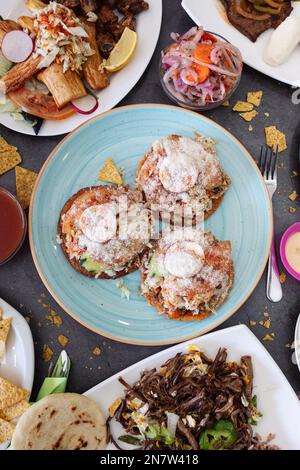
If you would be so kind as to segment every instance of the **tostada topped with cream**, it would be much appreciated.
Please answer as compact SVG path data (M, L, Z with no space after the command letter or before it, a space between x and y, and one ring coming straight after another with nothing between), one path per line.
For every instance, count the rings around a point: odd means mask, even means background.
M200 320L209 316L226 300L233 286L234 272L230 241L219 241L209 232L204 232L198 229L177 229L160 238L154 249L149 251L143 258L141 267L142 275L142 291L147 301L159 311L171 319L187 321Z
M141 162L137 174L137 180L138 188L144 193L148 204L156 205L161 212L172 213L190 207L194 216L204 212L204 218L208 217L217 209L230 185L230 179L223 173L214 145L208 145L203 138L192 139L188 137L176 135L171 135L154 142L150 150Z
M65 204L61 212L58 224L58 241L71 265L79 272L90 277L107 279L120 277L138 269L141 257L148 248L151 234L150 214L143 202L142 192L130 189L126 186L113 187L109 186L95 186L97 187L84 188L70 198Z

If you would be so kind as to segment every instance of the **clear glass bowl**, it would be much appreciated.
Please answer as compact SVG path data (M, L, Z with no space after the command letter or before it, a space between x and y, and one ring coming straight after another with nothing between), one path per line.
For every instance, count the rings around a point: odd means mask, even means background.
M186 102L181 100L170 92L171 91L167 88L163 79L166 69L162 61L162 55L166 53L168 48L165 48L162 52L159 65L159 73L161 85L167 96L174 102L178 105L184 108L196 111L207 111L216 108L220 106L231 97L238 87L240 83L242 74L242 69L239 76L237 77L236 82L233 87L229 90L228 94L221 100L203 105L201 105L193 101L188 101ZM214 36L220 40L229 44L229 41L222 36L213 32L207 31L203 32L208 33Z
M14 250L9 254L7 258L0 260L0 266L4 265L6 263L14 257L19 250L23 244L27 231L27 221L25 213L16 197L7 190L4 188L0 186L0 192L4 192L7 196L11 198L19 213L21 217L22 229L22 233L19 241L14 248Z

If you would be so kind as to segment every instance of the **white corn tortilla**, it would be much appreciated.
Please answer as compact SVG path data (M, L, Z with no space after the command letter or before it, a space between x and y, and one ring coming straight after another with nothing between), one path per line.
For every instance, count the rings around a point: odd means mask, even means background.
M96 402L82 395L69 393L50 395L39 401L32 406L25 412L19 420L12 438L11 449L14 450L98 450L105 449L106 445L106 421L101 410Z

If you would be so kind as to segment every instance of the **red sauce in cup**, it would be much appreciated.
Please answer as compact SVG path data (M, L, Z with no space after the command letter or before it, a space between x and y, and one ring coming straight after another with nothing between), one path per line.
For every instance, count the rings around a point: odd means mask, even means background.
M9 260L18 250L21 246L24 240L26 234L27 224L25 215L19 203L15 197L5 189L0 187L0 265Z

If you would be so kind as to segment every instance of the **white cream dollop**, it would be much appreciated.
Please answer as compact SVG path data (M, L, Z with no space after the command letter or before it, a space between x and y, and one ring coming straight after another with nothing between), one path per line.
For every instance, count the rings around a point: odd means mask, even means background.
M179 278L190 278L198 274L203 267L204 257L204 252L202 247L198 243L190 241L179 241L170 246L167 251L165 255L164 262L165 269L172 275Z
M265 51L264 52L264 59L266 63L272 66L277 66L282 64L287 61L290 56L299 43L300 41L300 17L294 16L289 16L286 20L281 23L273 32L270 39Z
M157 143L153 147L155 151L163 150L165 155L159 169L159 178L164 188L168 191L176 193L182 193L187 191L194 187L197 182L201 167L201 159L205 156L206 152L201 143L198 142L190 138L182 136L168 136Z
M89 207L85 209L80 218L80 227L84 235L91 241L99 243L103 243L115 237L117 229L117 210L114 204L98 204Z

